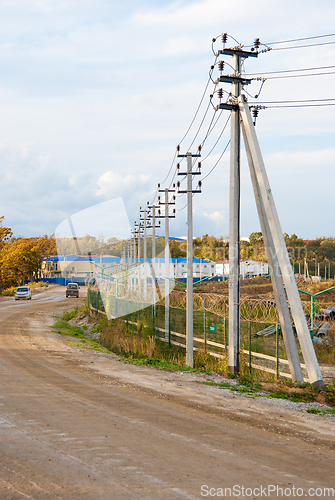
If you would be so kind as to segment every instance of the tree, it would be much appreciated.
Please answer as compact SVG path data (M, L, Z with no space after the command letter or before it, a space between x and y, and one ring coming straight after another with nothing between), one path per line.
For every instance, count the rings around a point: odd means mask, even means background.
M10 228L9 227L5 227L3 226L4 216L0 216L0 250L5 242L9 241L13 234Z
M7 288L15 285L26 279L33 280L38 279L43 259L56 254L56 245L54 237L50 237L46 236L35 238L22 238L12 239L4 243L0 255L0 273L3 286Z

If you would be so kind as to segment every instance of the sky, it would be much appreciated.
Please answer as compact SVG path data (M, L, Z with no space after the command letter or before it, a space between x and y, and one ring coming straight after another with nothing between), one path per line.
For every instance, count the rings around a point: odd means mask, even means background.
M85 214L91 209L97 218L96 235L110 237L119 212L110 211L110 228L106 214L106 202L121 198L131 227L138 218L139 209L155 199L157 184L169 188L175 168L166 180L177 145L181 143L181 152L194 151L203 140L214 113L212 105L205 115L213 85L209 85L198 114L186 138L181 141L191 122L203 94L214 57L211 46L212 39L225 31L245 46L251 45L257 36L263 43L334 33L335 5L333 0L257 1L229 2L225 0L175 1L156 0L115 2L110 0L0 0L0 213L16 236L28 237L54 233L63 222L79 212ZM334 236L335 106L260 110L256 129L283 231L306 239ZM215 169L203 182L202 193L193 195L194 235L226 236L229 232L229 148ZM335 44L299 49L271 51L244 62L245 73L262 73L274 71L335 65ZM268 101L334 98L335 74L302 78L267 79L259 100ZM260 229L242 140L241 179L241 235L246 236ZM224 128L229 111L215 114L216 125L203 147L202 178L208 174L219 158L229 139L230 129L228 125L211 154L207 156ZM170 220L170 233L175 236L186 235L185 195L177 197L176 218ZM259 82L255 81L247 89L252 96L258 93ZM228 74L230 57L224 57ZM226 46L237 45L230 37ZM102 228L98 207L106 226ZM334 37L315 41L335 41ZM222 48L218 39L213 47ZM205 114L199 134L195 136ZM223 88L229 92L229 85L223 84ZM93 232L91 223L86 232Z

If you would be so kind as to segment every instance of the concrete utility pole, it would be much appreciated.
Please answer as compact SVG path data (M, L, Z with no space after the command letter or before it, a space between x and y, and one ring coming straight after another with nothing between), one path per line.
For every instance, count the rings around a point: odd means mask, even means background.
M146 208L142 211L140 207L140 212L143 212L143 217L142 221L143 221L144 236L143 241L144 241L143 250L143 259L144 263L143 268L144 291L144 298L146 301L147 297L147 212Z
M252 120L251 114L247 103L244 96L239 96L238 103L241 114L241 122L248 153L252 159L255 175L259 188L259 192L268 224L265 228L268 239L272 238L275 252L291 309L293 319L299 340L310 382L314 387L323 388L324 384L305 316L301 303L299 294L283 235L267 175L261 152Z
M153 311L155 317L156 305L156 276L157 272L156 267L156 228L160 228L160 220L158 225L156 225L156 205L149 206L149 201L148 203L148 209L151 209L151 215L148 215L148 218L151 218L151 224L147 225L147 228L152 228L152 269L151 275L152 283L152 303L154 308Z
M236 101L241 93L241 84L246 85L251 81L241 77L241 60L250 57L257 57L257 53L244 51L241 46L234 48L229 48L218 51L217 56L221 54L232 56L232 62L233 74L228 76L221 75L216 83L220 82L231 83L231 93L232 99L230 103L219 104L218 109L231 109L231 143L230 166L229 237L229 371L232 373L238 373L240 368L240 289L239 281L240 271L240 113ZM222 98L222 90L219 90L219 97ZM226 43L226 35L224 35L223 42Z
M286 352L293 381L304 381L297 348L291 321L290 312L288 307L287 300L275 247L271 234L258 182L252 157L247 139L245 139L245 144L255 198L266 252L276 304L278 312L279 319L286 348Z
M170 291L169 270L170 265L169 238L169 191L167 187L165 190L165 339L169 342L169 333L170 329L169 322L169 303L170 305L169 296Z
M179 182L178 185L178 193L187 193L187 292L186 315L186 364L193 368L194 363L193 356L193 212L192 203L193 193L200 192L201 183L199 181L199 189L194 191L192 189L192 179L193 175L200 175L200 162L198 165L198 170L194 172L192 170L192 156L199 157L200 155L200 147L198 155L193 155L189 152L185 155L178 155L178 157L186 156L187 160L187 172L180 172L177 165L178 175L186 175L187 179L187 187L186 191L179 190Z
M160 189L160 183L158 186L158 192L164 192L164 202L160 202L160 197L158 197L159 203L160 205L164 205L164 216L160 216L160 209L158 213L158 217L164 218L165 224L165 268L164 272L165 276L165 293L165 339L168 343L170 340L169 307L170 281L169 277L170 273L170 262L169 239L169 219L175 217L175 209L173 215L169 215L169 206L175 204L175 196L172 202L169 201L169 192L175 192L175 189L171 190L167 188L163 189Z
M136 261L136 229L134 229L133 234L133 262L135 265Z
M229 372L238 374L240 366L240 288L239 284L240 266L240 123L239 108L231 110L231 144L230 169L229 234ZM232 64L234 75L239 77L241 69L241 60L239 55L235 53L232 58ZM241 86L238 79L231 84L231 91L233 96L240 96Z

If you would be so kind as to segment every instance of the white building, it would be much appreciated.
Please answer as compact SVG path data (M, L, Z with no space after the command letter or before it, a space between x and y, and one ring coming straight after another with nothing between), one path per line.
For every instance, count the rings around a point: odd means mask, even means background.
M240 260L240 276L252 276L267 275L269 272L269 268L268 263L264 262L257 261L251 260ZM225 261L219 261L215 263L215 274L218 276L229 276L229 261L227 260Z

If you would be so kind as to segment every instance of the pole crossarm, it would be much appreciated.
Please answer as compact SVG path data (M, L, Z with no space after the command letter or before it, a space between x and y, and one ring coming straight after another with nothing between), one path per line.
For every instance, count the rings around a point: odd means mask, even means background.
M232 111L230 110L236 110L238 109L238 105L235 103L231 102L225 102L227 103L222 103L218 104L215 108L216 111L220 109Z
M222 75L213 83L218 84L219 82L224 83L239 83L242 85L247 85L251 83L253 79L249 79L243 78L239 76L226 75Z
M242 58L255 57L253 58L258 57L258 52L252 51L243 51L241 47L238 47L234 48L226 48L218 51L216 55L218 56L221 55L230 55L232 56L236 54L240 57Z

